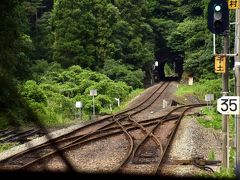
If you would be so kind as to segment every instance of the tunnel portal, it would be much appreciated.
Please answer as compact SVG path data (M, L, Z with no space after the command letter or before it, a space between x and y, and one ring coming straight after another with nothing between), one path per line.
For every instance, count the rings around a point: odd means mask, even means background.
M156 61L158 62L157 64L159 65L155 66L154 67L154 80L155 82L164 81L179 81L181 79L183 72L183 60L177 59L178 60L168 61ZM170 66L173 72L174 73L170 75L166 75L165 68L166 64L170 64Z

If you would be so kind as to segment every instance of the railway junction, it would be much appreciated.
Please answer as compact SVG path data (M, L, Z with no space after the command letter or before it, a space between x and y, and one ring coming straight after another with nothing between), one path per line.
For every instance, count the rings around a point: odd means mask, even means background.
M210 174L219 169L221 162L221 141L216 133L200 126L193 117L201 115L201 110L206 104L193 97L188 97L184 99L176 99L174 94L178 86L178 82L172 81L164 81L149 88L138 97L131 101L127 108L123 111L112 115L102 117L92 122L73 126L65 129L56 131L13 148L0 154L0 169L3 171L50 172L67 172L71 171L86 174L112 174L139 175L186 176L197 176L203 174ZM208 157L210 152L214 152L217 160L209 160Z

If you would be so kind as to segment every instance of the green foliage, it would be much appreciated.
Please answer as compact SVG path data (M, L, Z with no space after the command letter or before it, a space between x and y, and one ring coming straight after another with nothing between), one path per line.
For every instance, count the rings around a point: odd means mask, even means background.
M118 61L127 64L131 64L136 71L140 68L146 71L150 69L154 58L153 53L153 32L151 27L146 21L147 2L143 1L138 2L121 0L115 1L114 3L106 0L89 1L72 1L62 0L56 2L53 14L54 25L55 29L54 56L54 60L60 62L65 67L77 64L84 68L89 68L95 70L101 70L107 60L111 60ZM122 80L136 87L142 86L138 78L136 84L129 83L129 80L134 77L134 74L129 77L124 76Z
M206 20L208 0L193 1L179 0L117 0L113 1L107 0L88 0L80 1L58 0L54 1L54 9L49 12L39 7L47 3L42 0L28 0L14 1L3 0L0 4L0 80L9 80L13 85L22 84L19 91L34 110L43 115L57 117L55 110L50 110L50 106L61 112L57 106L64 102L67 108L63 111L68 118L74 109L69 107L78 97L83 98L86 105L86 112L91 112L91 98L87 96L91 88L97 88L102 95L95 99L98 113L109 108L109 103L116 105L115 97L126 98L126 94L134 89L143 87L143 82L150 74L154 59L165 61L170 61L165 68L166 74L172 74L171 61L184 61L185 72L195 76L197 80L202 79L217 79L217 75L213 73L212 45L211 34L207 29ZM22 113L20 100L16 102L11 102L12 96L10 87L5 88L1 83L0 91L1 95L0 100L4 107L0 117L4 118L8 116L17 117ZM194 86L191 90L184 87L192 94L198 94L203 100L205 93L214 93L215 97L220 97L219 80L207 81L199 81L205 84L205 88L198 85ZM97 72L92 72L85 69L91 69ZM221 36L216 40L221 42ZM61 65L69 70L62 69ZM33 81L24 82L32 79ZM11 105L6 102L10 101Z
M164 71L166 76L170 76L170 75L174 74L173 69L171 66L172 65L166 64L164 67Z
M36 24L36 28L33 36L34 50L32 57L32 59L44 59L49 61L50 63L52 60L52 48L54 41L54 37L52 27L51 13L49 12L45 12L40 19L37 20Z
M134 88L138 88L142 87L142 83L144 76L144 74L142 70L138 69L139 70L134 70L133 66L121 64L114 61L106 61L103 69L101 72L106 75L111 79L117 81L122 81L127 83L128 85L133 87Z
M0 144L0 153L9 149L15 146L15 144L13 143L2 143L4 144Z
M53 125L65 123L69 119L74 119L74 115L76 110L75 105L76 101L83 101L83 116L91 115L92 111L92 98L89 94L91 89L97 89L98 94L95 98L95 106L96 114L101 114L108 111L111 103L113 108L118 107L115 98L120 98L122 102L126 101L128 94L132 92L133 88L129 86L124 82L119 81L115 82L111 80L105 75L87 70L82 69L80 66L72 66L67 69L62 69L55 63L48 64L46 61L38 61L35 67L35 70L39 69L39 74L42 74L42 78L38 78L38 83L32 80L27 81L22 85L21 85L19 90L24 98L32 109L37 113L44 124Z
M211 149L208 154L208 160L216 160L215 154L214 150Z
M76 64L80 65L85 68L88 67L95 69L102 67L104 60L109 58L109 56L111 48L109 48L111 45L108 40L111 34L110 27L114 23L118 13L116 8L115 8L109 3L105 0L101 1L71 1L63 0L56 2L53 16L54 22L55 31L54 54L54 60L60 62L64 67L68 67L72 65Z
M27 34L28 27L27 26L27 22L26 13L22 1L13 0L13 1L4 0L0 2L0 61L0 73L7 73L12 75L20 79L26 78L29 74L28 75L29 59L29 55L32 48L32 43L30 38Z
M221 166L220 172L215 172L213 176L213 178L220 179L225 179L223 180L228 179L235 179L236 177L235 172L234 174L234 169L232 168L227 169L222 167Z
M200 99L204 100L206 94L214 94L215 99L220 97L221 95L221 79L216 79L214 80L201 80L193 85L194 86L182 85L178 88L176 95L177 94L178 96L182 96L187 94L194 95L198 96Z
M212 52L212 36L211 32L207 28L207 24L206 13L209 1L205 0L198 1L196 2L192 0L188 1L182 0L178 1L172 0L163 1L151 0L149 4L150 4L150 22L153 29L155 33L155 50L156 58L162 61L175 61L184 60L184 71L189 74L194 76L198 80L202 78L212 79L217 78L212 69L213 65Z
M197 77L205 76L205 77L212 73L214 73L212 69L213 65L213 61L211 55L211 45L208 41L211 37L210 33L207 32L206 25L206 20L200 16L199 18L189 19L189 18L180 23L176 29L172 31L170 35L167 40L173 50L180 53L183 58L184 56L184 65L185 71Z
M209 120L207 120L204 118L197 118L198 122L204 126L204 127L217 129L220 130L222 126L221 121L222 123L222 118L221 114L218 113L215 106L214 107L209 109L210 108L204 108L202 112L208 116Z

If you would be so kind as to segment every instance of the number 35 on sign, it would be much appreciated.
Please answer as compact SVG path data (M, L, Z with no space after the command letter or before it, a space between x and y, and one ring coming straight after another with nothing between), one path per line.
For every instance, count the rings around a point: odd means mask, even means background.
M240 110L239 105L240 101L240 97L236 96L224 96L220 98L217 101L217 111L221 113L222 114L232 114L236 115L240 114Z

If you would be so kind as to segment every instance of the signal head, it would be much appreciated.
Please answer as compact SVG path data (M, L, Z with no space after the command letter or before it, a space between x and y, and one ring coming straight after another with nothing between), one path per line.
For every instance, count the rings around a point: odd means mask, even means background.
M208 28L212 33L217 34L221 34L227 30L229 29L229 13L228 4L226 0L211 0L208 6Z

